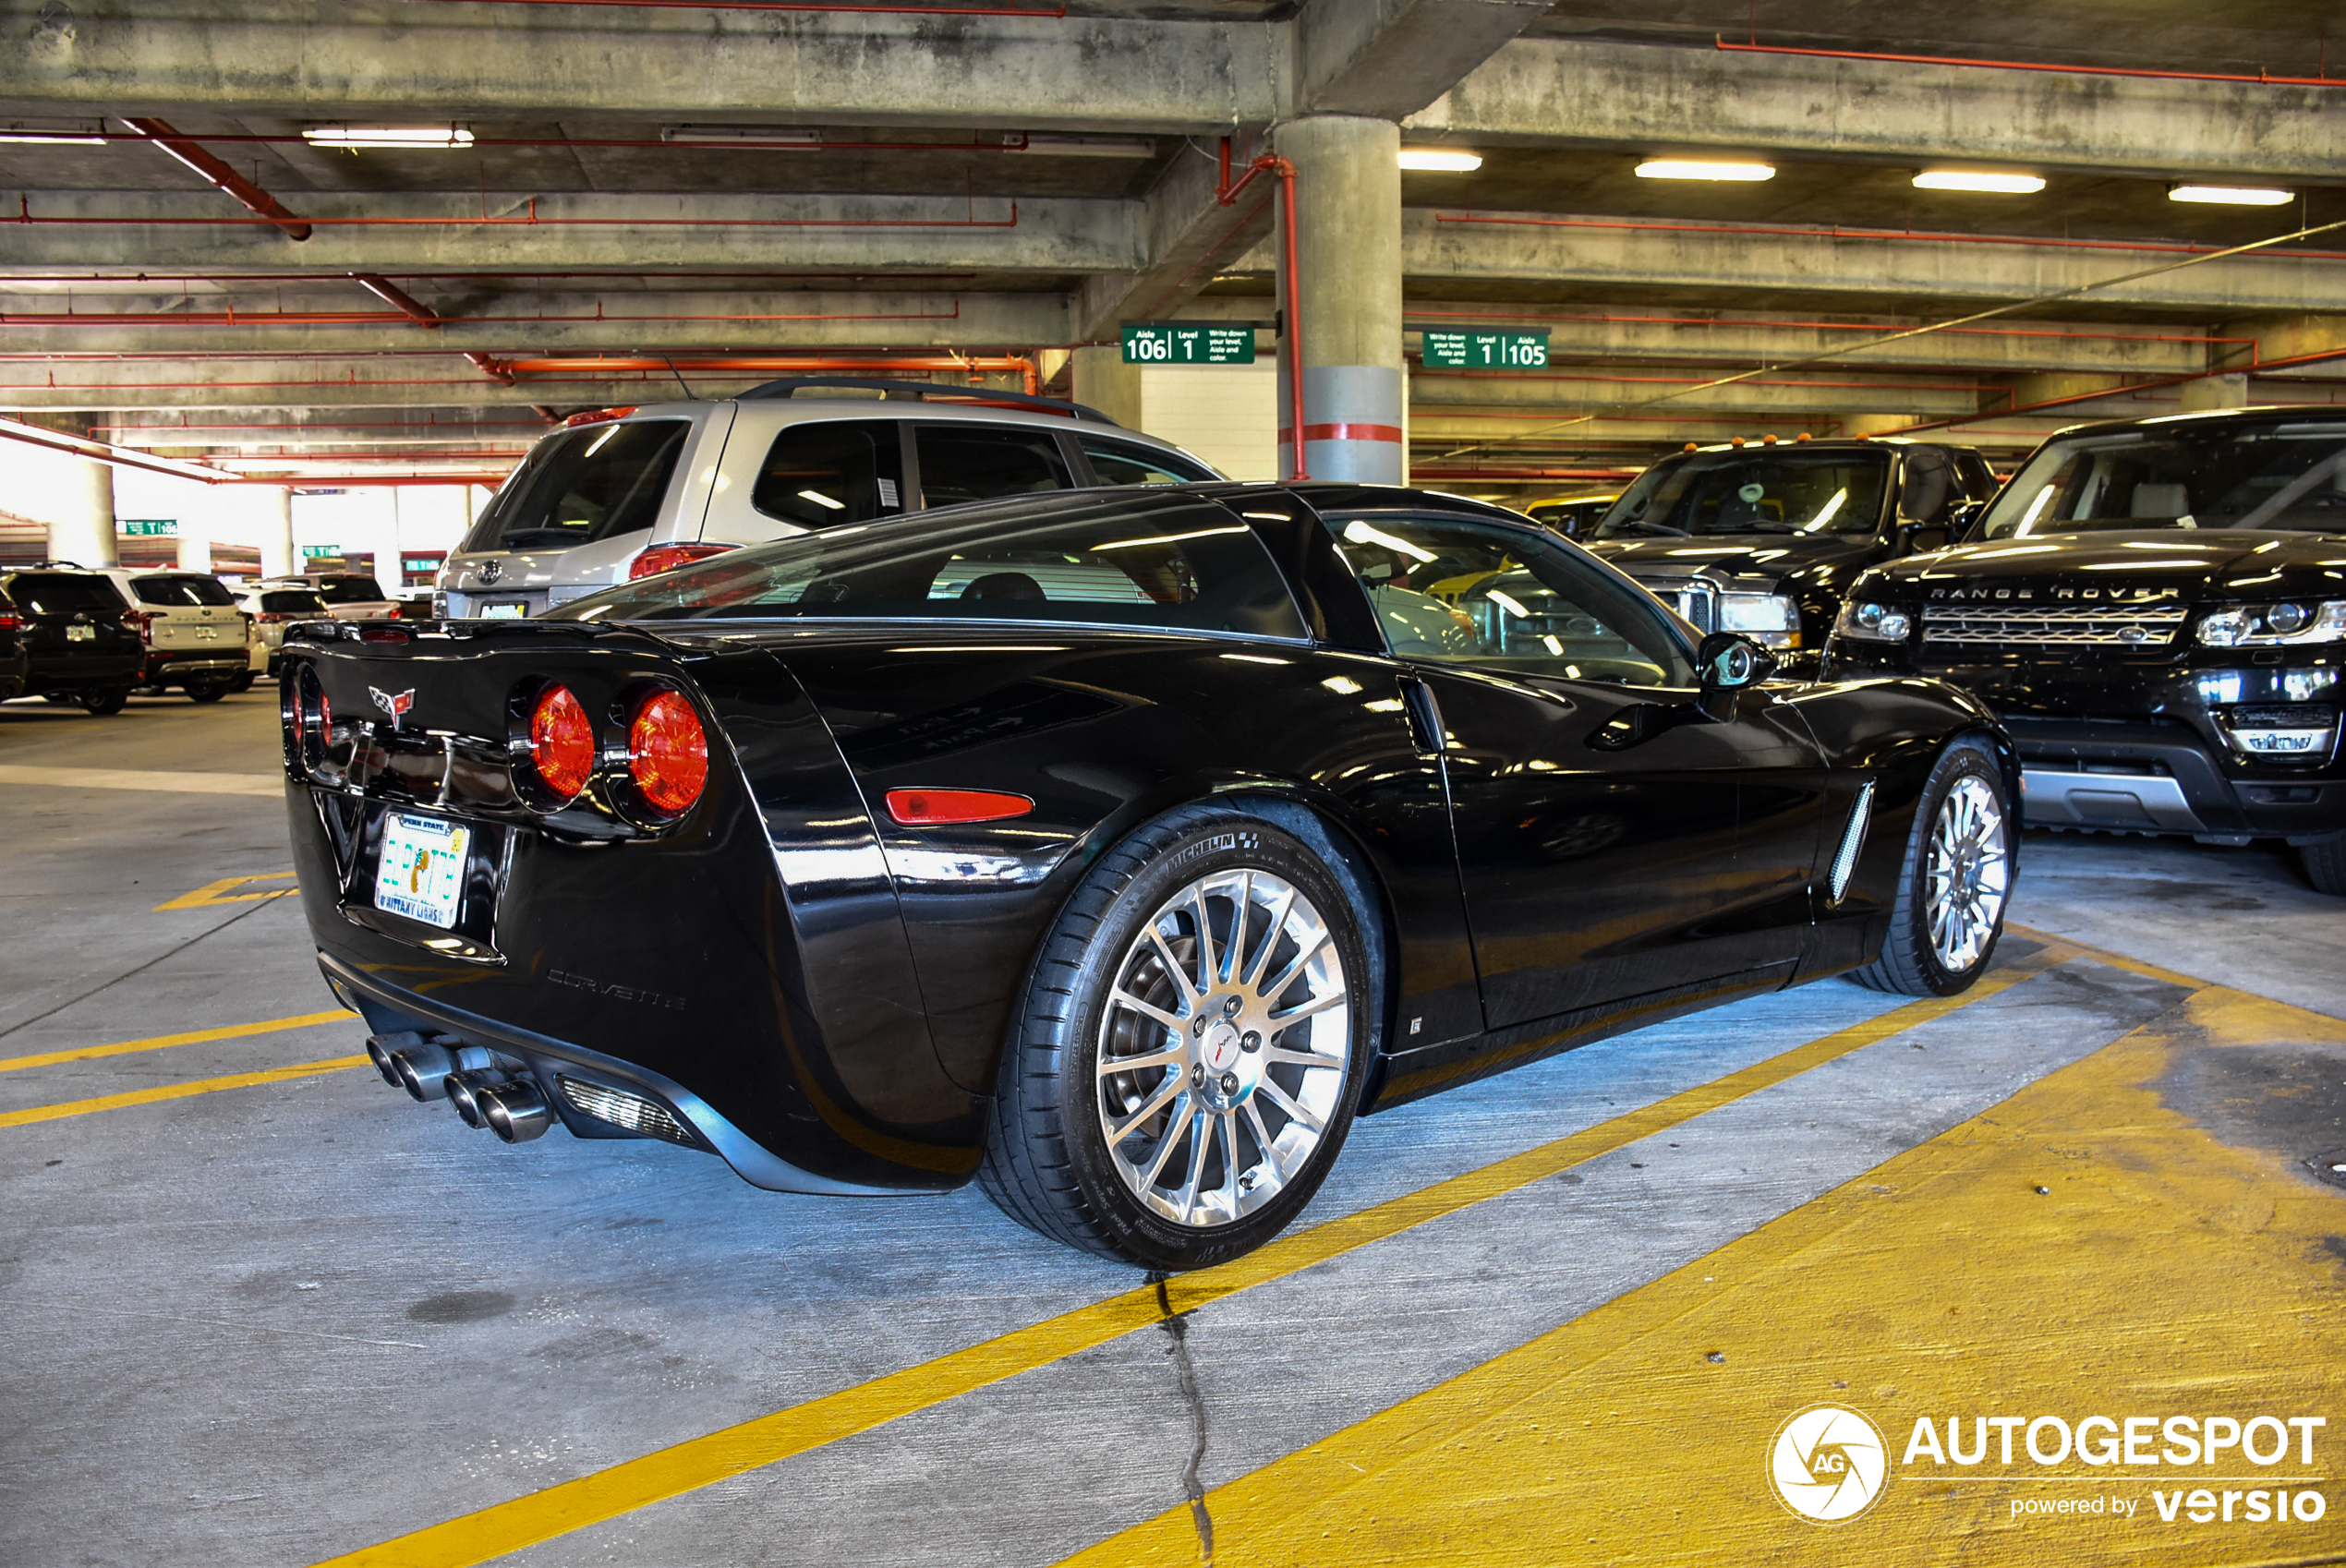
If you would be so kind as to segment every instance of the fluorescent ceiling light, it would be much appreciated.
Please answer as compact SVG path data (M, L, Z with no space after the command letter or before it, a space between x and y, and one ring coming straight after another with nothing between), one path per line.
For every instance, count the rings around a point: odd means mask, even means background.
M1470 172L1480 167L1482 162L1481 154L1469 151L1437 148L1402 148L1398 154L1398 166L1405 171L1433 172Z
M0 127L0 142L103 145L106 142L103 121L40 122L11 121Z
M2286 204L2294 198L2291 190L2275 188L2223 187L2184 184L2172 187L2169 192L2170 199L2178 201L2250 206L2275 206Z
M410 148L455 149L471 146L475 138L470 130L448 127L316 127L303 130L304 139L315 146L350 148Z
M765 143L782 148L817 147L822 143L823 134L819 129L746 125L680 125L661 127L661 139L668 143L702 144Z
M1652 159L1640 163L1636 168L1637 176L1647 178L1722 181L1763 181L1772 178L1776 171L1769 164L1746 162L1721 162L1673 159Z
M1912 183L1916 187L1927 189L2013 194L2031 194L2042 190L2046 183L2042 177L2031 175L1978 171L1946 170L1922 172L1914 176Z
M1157 144L1154 138L1133 137L1013 133L1002 136L1002 146L1010 151L1052 156L1107 157L1112 158L1154 158Z

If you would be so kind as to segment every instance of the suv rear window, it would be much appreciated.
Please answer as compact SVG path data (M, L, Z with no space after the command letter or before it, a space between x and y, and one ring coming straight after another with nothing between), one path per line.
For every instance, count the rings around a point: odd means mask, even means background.
M260 612L271 614L292 614L322 613L326 603L318 594L305 590L275 590L262 593L259 599Z
M234 597L224 585L212 578L194 575L154 575L131 579L130 585L142 604L165 607L226 607L235 605Z
M371 577L346 576L328 579L321 583L316 592L327 604L377 603L384 601L387 597L379 582Z
M1201 464L1148 447L1084 435L1079 443L1102 484L1122 486L1160 485L1211 480L1221 477Z
M570 602L547 618L616 621L707 618L965 619L1076 622L1300 638L1305 630L1278 570L1249 525L1219 503L1175 494L1091 490L1048 501L967 507L874 528L814 533L732 552L698 564Z
M649 528L655 523L691 429L691 421L660 419L584 427L542 440L496 495L464 542L464 550L562 549Z
M88 610L124 612L127 607L110 581L103 577L35 573L17 575L6 584L8 595L29 613L42 615L67 615Z

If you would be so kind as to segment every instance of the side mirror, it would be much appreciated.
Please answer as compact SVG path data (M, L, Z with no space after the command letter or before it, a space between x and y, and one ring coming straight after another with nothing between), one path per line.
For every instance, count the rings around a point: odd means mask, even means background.
M1701 687L1705 694L1735 690L1758 683L1774 672L1778 663L1776 656L1736 633L1717 632L1705 636L1697 650L1697 663Z
M1908 522L1900 528L1900 543L1903 553L1921 553L1947 549L1954 540L1957 531L1953 524Z

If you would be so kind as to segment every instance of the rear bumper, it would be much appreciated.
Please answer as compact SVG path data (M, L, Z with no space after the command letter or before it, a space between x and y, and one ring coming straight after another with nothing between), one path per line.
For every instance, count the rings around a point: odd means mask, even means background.
M900 1196L908 1188L857 1186L805 1171L771 1153L691 1091L640 1066L474 1014L388 983L321 951L317 955L320 970L338 995L357 1003L373 1032L384 1033L417 1028L522 1060L548 1101L573 1132L586 1137L632 1136L583 1115L557 1087L561 1077L579 1077L662 1104L747 1182L768 1190L834 1196Z
M151 652L147 656L142 673L150 683L175 683L191 679L233 677L252 668L249 655L241 645L220 648Z

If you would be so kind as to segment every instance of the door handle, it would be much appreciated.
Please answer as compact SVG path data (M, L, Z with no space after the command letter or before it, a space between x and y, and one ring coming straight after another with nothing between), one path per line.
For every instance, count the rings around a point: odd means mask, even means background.
M1413 676L1403 676L1400 681L1404 706L1417 749L1427 755L1439 754L1447 750L1446 732L1438 705L1431 689L1422 680Z

